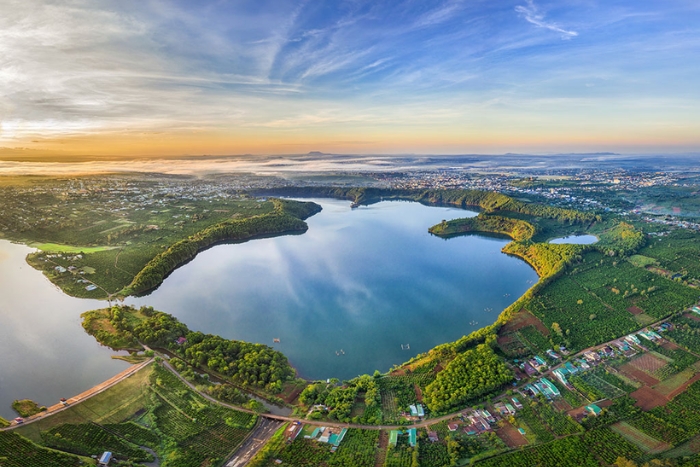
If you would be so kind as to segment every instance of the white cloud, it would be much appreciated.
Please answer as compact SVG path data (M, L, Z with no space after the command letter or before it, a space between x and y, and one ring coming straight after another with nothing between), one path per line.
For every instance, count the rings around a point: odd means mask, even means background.
M547 29L556 32L561 33L563 39L568 39L579 35L576 31L563 29L555 23L550 21L545 21L545 16L534 3L533 0L526 0L528 5L524 6L520 5L515 7L515 11L519 13L525 20L541 28Z

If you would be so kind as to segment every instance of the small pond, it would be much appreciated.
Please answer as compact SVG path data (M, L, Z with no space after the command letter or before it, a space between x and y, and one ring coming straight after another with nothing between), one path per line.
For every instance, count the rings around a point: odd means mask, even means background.
M594 244L599 240L597 236L591 235L571 235L550 240L549 243L556 244L579 244L583 245Z

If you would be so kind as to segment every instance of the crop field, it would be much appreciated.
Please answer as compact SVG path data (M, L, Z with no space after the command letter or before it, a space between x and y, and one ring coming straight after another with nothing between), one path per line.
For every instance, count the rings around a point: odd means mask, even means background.
M29 464L33 467L74 467L85 465L86 460L77 456L65 453L39 446L27 439L14 432L10 432L0 431L0 464L3 467L27 467Z
M42 434L44 443L46 446L85 456L99 455L105 451L112 451L116 457L128 459L134 461L152 461L152 456L135 445L125 440L96 424L87 424L71 425L67 424L58 426Z
M615 432L619 434L636 446L648 453L654 454L665 451L671 447L668 443L656 439L640 431L626 422L619 422L609 427Z
M671 321L675 326L673 329L666 331L665 335L668 339L693 352L700 353L700 322L696 318L700 318L700 315L694 314L694 313L687 316L681 316L673 318Z
M629 363L625 363L618 368L620 373L634 380L644 384L650 386L656 385L660 381L658 379L640 370L633 366Z
M695 437L671 450L664 453L663 457L674 458L689 456L700 453L700 436L695 436Z
M376 458L376 453L379 442L379 430L362 430L352 428L348 430L336 452L331 455L328 463L329 467L348 467L352 466L363 467L370 467L374 466Z
M554 323L558 324L574 351L607 341L638 329L641 322L648 322L652 319L659 319L686 308L700 299L700 291L636 267L628 262L620 262L597 253L586 253L584 257L584 262L573 266L570 272L544 288L530 303L529 310L550 329ZM645 312L635 317L628 310L634 307Z
M410 447L408 443L408 436L398 436L398 441L396 446L387 449L384 467L411 467L414 448Z
M602 394L604 398L611 399L627 394L627 391L612 383L612 381L608 381L608 379L612 380L612 378L605 378L593 372L585 372L579 377L585 382L595 388L598 392ZM632 388L633 391L635 388Z
M505 421L502 426L497 429L496 433L507 446L511 448L515 448L525 446L529 443L526 437L519 432L517 428L510 424L509 422Z
M435 379L431 373L413 373L396 376L387 376L378 380L381 398L383 415L385 420L399 420L402 411L407 411L409 405L414 404L418 401L416 389L416 385L422 389Z
M690 380L695 374L695 369L686 369L674 375L654 386L653 389L666 396L668 396L675 392Z
M96 396L55 415L16 429L20 433L42 444L85 455L99 454L108 448L122 457L138 462L149 460L151 455L138 448L145 445L153 448L160 456L168 456L177 460L168 465L175 467L216 463L228 456L243 440L257 421L254 415L213 405L188 388L170 372L158 366L149 366L122 382Z
M288 465L294 467L310 467L325 466L330 454L330 444L321 443L311 440L301 438L297 438L293 442L286 446L275 456L283 462L283 465ZM275 465L273 462L269 465Z
M149 379L154 367L149 365L116 385L94 396L89 399L51 416L18 428L14 431L36 442L41 442L41 432L63 424L78 424L92 422L102 424L119 423L131 417L138 411L144 408L150 400L151 392L149 388Z
M420 465L431 466L445 466L450 464L450 458L446 443L442 441L434 442L436 443L431 442L426 439L424 442L423 440L418 444L419 456L419 461Z
M529 404L524 404L523 408L517 414L516 418L524 423L530 429L526 431L536 437L537 442L545 443L553 440L554 436L548 428L546 423L542 420Z
M548 339L543 336L538 329L531 325L521 329L517 334L521 340L530 350L534 354L542 354L544 357L549 358L544 354L547 349L551 349L552 346Z
M655 354L652 352L647 352L635 358L629 362L630 365L637 369L655 377L655 378L660 379L658 375L668 365L668 361L660 356Z
M700 279L700 238L695 234L681 229L669 232L666 236L657 238L650 242L643 248L639 252L639 254L652 258L658 261L662 267L674 272L678 272L687 273L689 277L696 279Z
M640 387L639 383L628 378L624 375L612 369L608 369L607 367L599 367L589 372L598 378L603 380L626 393L632 392Z
M650 410L656 407L664 405L669 401L664 395L648 386L643 386L629 395L636 401L636 405L643 410Z
M657 407L641 414L636 418L629 420L630 424L647 434L665 441L674 446L691 438L700 433L700 383L696 382L690 385L687 390L679 395L662 407Z
M578 433L583 431L583 428L565 413L555 410L551 404L540 402L534 408L536 413L539 418L545 425L549 427L550 431L557 436L563 436Z

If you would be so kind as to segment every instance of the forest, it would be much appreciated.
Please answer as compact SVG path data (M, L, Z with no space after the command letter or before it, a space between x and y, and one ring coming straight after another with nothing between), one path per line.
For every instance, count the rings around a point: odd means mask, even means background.
M308 227L303 220L320 211L320 206L310 202L302 203L283 200L272 200L275 208L273 212L259 215L240 220L236 219L228 220L209 227L183 240L177 242L151 260L134 278L131 283L119 293L124 296L142 294L160 285L167 275L181 265L191 260L201 251L218 243L230 241L241 241L264 235L294 232L304 232Z
M529 240L535 233L535 226L523 220L497 216L490 216L482 213L475 217L458 219L448 221L444 221L429 228L428 231L432 234L444 237L448 237L470 232L486 232L506 235L517 241Z
M426 387L424 394L424 400L432 411L438 413L445 412L452 408L460 407L477 398L485 396L501 388L513 379L513 373L495 353L488 342L460 354L449 363L445 369L438 373L436 379Z
M225 339L219 336L189 330L186 326L171 315L144 306L140 310L127 306L114 306L110 308L83 313L83 325L87 332L94 336L101 344L108 345L118 342L128 342L126 348L133 349L139 342L149 346L166 349L177 355L184 361L192 366L210 371L240 386L257 388L274 394L280 392L285 381L293 377L295 373L286 356L266 345Z

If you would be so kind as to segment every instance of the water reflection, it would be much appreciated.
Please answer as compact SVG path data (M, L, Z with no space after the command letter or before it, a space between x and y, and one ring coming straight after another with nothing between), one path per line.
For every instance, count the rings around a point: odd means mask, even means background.
M324 199L316 200L325 210L308 220L310 228L304 235L263 239L241 244L219 246L203 253L185 267L174 272L161 287L149 296L128 301L137 305L148 304L173 314L192 328L233 338L273 345L273 337L282 341L274 346L285 353L303 376L311 378L347 378L376 369L384 370L440 343L458 338L495 320L497 313L487 313L486 309L502 309L523 293L537 277L534 271L522 261L500 253L505 239L476 236L458 237L445 241L427 233L428 227L442 220L475 215L460 209L428 207L416 203L387 202L352 210L348 202ZM401 345L409 343L410 351L401 349Z
M71 298L54 286L39 272L30 267L24 259L33 249L0 239L0 355L0 415L6 418L16 416L9 406L14 399L30 398L44 405L54 404L62 397L71 397L113 376L129 365L125 362L109 359L115 353L100 346L81 329L79 316L82 312L104 306L104 302Z

